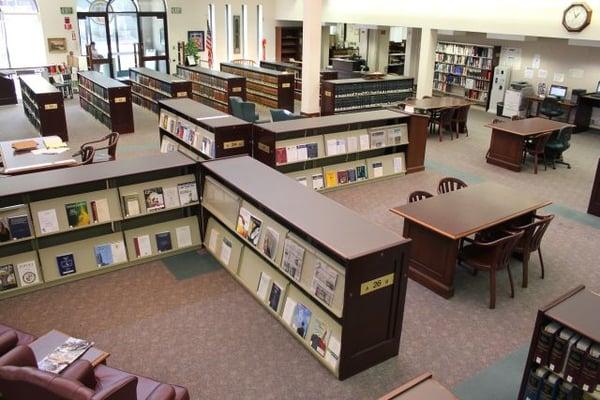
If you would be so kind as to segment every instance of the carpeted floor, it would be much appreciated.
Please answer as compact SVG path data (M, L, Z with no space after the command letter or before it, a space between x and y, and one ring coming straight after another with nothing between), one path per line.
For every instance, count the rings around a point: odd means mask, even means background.
M540 281L537 258L530 263L530 288L517 288L514 300L508 297L508 280L499 275L497 310L487 309L488 281L485 273L474 277L459 269L456 278L456 295L448 301L409 280L400 355L341 383L332 376L226 272L214 266L206 255L190 254L52 288L0 302L0 320L39 335L53 328L94 340L100 348L110 351L109 365L187 386L194 399L374 399L422 372L431 371L437 379L470 400L491 398L477 382L485 371L502 374L508 369L513 380L521 375L522 367L517 362L503 363L512 353L528 346L537 308L581 282L594 290L600 290L600 247L600 218L585 214L600 148L600 135L592 133L573 135L571 148L564 156L574 166L570 171L562 166L534 175L531 167L516 173L485 163L484 156L489 143L490 130L482 126L494 116L474 109L469 120L470 136L441 142L432 137L428 142L426 172L331 192L327 196L398 233L402 232L402 219L390 213L388 208L404 203L410 191L421 189L434 192L439 178L448 175L461 177L471 184L487 181L496 181L527 193L555 201L546 211L558 214L542 243L547 277ZM124 135L119 147L119 157L127 157L158 151L156 116L135 106L136 134ZM107 130L79 108L76 101L70 102L67 111L72 146L103 134ZM0 108L0 121L11 121L11 132L1 136L21 137L29 129L20 107ZM515 261L513 270L520 284L520 265Z

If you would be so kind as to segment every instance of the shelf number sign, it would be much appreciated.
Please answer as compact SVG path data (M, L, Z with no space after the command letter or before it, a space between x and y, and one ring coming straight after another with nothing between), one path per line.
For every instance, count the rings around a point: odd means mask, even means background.
M384 288L390 286L394 284L394 273L386 275L366 282L361 283L360 296L365 295Z

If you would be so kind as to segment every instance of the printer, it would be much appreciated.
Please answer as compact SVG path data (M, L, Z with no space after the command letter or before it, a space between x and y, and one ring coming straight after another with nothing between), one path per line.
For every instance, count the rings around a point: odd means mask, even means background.
M528 98L535 96L535 92L533 86L526 82L520 81L522 82L512 82L506 91L504 97L504 102L503 113L502 115L509 118L514 116L525 117L529 103Z

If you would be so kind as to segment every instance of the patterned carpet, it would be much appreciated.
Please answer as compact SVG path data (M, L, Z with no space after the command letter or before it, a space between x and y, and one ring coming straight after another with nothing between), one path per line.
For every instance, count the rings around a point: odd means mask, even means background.
M431 371L438 380L451 387L467 381L483 369L505 358L529 342L537 308L579 283L584 283L591 289L600 291L600 247L600 218L585 215L597 158L600 153L600 135L588 133L573 136L571 149L564 155L573 165L571 171L562 166L533 174L531 166L519 174L485 163L484 157L489 141L489 129L482 126L494 116L475 110L469 120L470 137L439 143L435 137L428 141L426 172L327 193L330 198L397 232L402 233L402 219L390 213L388 208L404 203L410 191L421 189L434 192L439 178L448 175L459 176L471 184L486 181L496 181L533 195L551 199L555 204L547 209L557 214L543 243L547 277L540 281L537 258L530 263L530 288L517 288L514 300L508 297L508 278L499 274L497 310L487 309L488 281L485 273L474 277L459 268L456 277L456 294L449 302L409 280L402 339L399 356L342 382L338 381L323 367L225 271L213 268L204 255L191 255L148 264L2 301L0 309L0 320L39 335L53 328L94 340L97 346L110 352L109 365L187 386L193 399L374 399L424 371ZM124 137L119 156L133 156L158 149L154 114L137 109L136 114L136 133ZM100 135L107 130L75 106L68 107L70 133L74 144ZM24 120L20 108L0 109L0 120ZM520 265L515 261L513 270L520 284ZM203 264L198 273L193 272L194 264Z

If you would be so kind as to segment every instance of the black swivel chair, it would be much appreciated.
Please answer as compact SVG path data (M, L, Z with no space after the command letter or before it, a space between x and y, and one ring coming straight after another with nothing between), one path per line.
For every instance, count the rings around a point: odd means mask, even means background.
M542 102L539 112L543 115L550 119L558 117L563 115L564 113L563 109L560 106L558 99L548 96Z
M552 164L552 168L555 169L555 164L561 164L566 165L569 170L571 167L569 163L563 161L563 152L570 148L570 140L572 131L572 127L567 126L562 128L557 132L553 133L548 142L546 143L545 148L547 159L551 160Z

